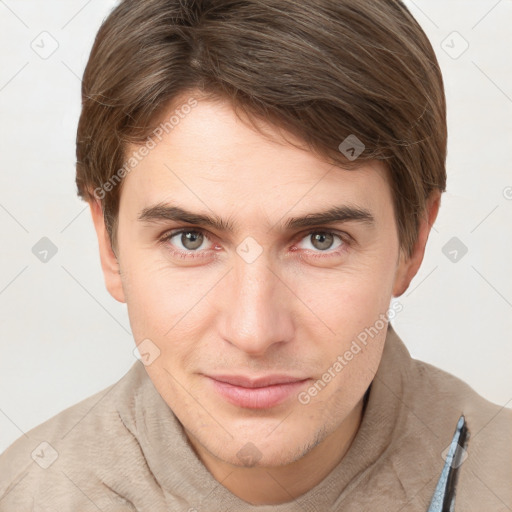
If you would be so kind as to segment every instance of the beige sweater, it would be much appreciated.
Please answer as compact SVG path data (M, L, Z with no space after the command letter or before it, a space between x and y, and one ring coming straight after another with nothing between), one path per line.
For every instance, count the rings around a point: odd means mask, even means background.
M455 510L459 512L503 512L512 510L512 411L488 402L460 380L430 365L412 359L396 332L389 327L382 361L371 388L368 404L359 431L344 459L321 483L293 502L272 506L252 506L236 497L215 480L192 451L178 421L153 386L142 364L137 361L124 377L115 384L66 410L21 437L0 456L0 512L42 511L46 512L131 511L159 512L168 511L201 512L233 511L274 512L297 511L354 511L426 512L444 464L442 455L450 443L461 412L465 415L470 435L466 459L460 467Z

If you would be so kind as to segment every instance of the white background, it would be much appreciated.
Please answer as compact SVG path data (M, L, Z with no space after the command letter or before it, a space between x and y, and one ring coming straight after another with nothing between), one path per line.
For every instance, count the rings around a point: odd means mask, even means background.
M80 107L80 79L97 29L115 2L102 0L0 0L0 222L1 244L0 291L0 452L19 436L69 406L117 381L135 361L126 307L114 301L105 290L90 213L76 195L74 176L76 126ZM436 51L445 78L449 125L448 188L438 220L431 235L422 268L401 300L404 308L393 324L414 357L430 362L462 378L487 399L505 406L512 398L512 280L511 276L512 248L512 61L510 57L512 10L511 0L420 0L406 2L428 35ZM47 264L38 261L31 249L42 237L48 237L59 250ZM454 236L467 245L468 253L455 264L444 255L441 248ZM45 36L47 50L53 43L45 31L59 43L56 52L44 60L30 47ZM470 46L459 58L452 58L464 48L464 39Z

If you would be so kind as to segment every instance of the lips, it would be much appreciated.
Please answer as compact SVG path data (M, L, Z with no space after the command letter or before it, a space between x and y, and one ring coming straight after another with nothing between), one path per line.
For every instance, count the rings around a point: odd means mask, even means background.
M310 379L301 377L296 377L284 375L273 375L251 378L243 376L217 375L207 377L215 392L230 403L239 407L253 409L265 409L277 406L299 392Z
M225 376L221 375L219 376L213 376L209 377L215 380L236 386L247 388L257 388L283 384L288 384L305 380L305 378L295 377L283 375L276 375L264 376L252 379L245 376Z

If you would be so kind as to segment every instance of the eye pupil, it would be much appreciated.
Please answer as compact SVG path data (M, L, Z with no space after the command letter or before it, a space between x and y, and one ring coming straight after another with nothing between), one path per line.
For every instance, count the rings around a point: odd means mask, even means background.
M312 245L316 248L320 250L324 250L328 249L332 246L334 238L332 234L328 233L319 232L311 235L311 239Z
M181 242L186 249L192 250L196 249L202 245L203 240L203 236L201 233L194 231L190 231L186 232L183 232L181 236Z

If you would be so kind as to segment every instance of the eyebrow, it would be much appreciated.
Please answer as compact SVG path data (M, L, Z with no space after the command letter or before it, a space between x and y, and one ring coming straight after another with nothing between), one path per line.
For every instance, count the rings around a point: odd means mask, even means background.
M235 226L231 221L223 219L215 215L211 215L191 212L179 207L170 205L165 203L158 203L158 204L145 208L139 213L138 220L142 222L151 222L174 221L187 223L197 225L214 229L218 231L233 233ZM289 218L285 223L283 227L284 230L291 230L310 227L322 224L328 224L353 221L359 222L370 225L375 225L375 218L369 210L356 206L345 205L341 206L336 206L323 211L308 214L301 216Z

